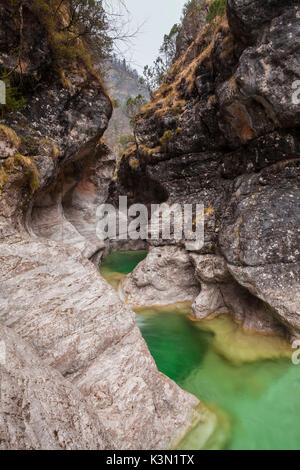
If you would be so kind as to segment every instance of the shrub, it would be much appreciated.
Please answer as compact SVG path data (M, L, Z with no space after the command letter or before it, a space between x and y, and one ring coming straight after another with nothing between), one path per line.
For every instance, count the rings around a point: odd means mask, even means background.
M11 86L11 85L10 81L6 78L5 79L6 74L4 72L0 78L6 85L6 103L5 105L1 104L0 107L0 112L2 116L2 120L6 114L10 112L15 112L17 111L24 106L25 106L26 102L25 98L21 95L21 90L17 87Z
M135 97L128 97L127 101L126 102L124 110L124 114L130 119L130 123L132 127L134 127L136 122L136 116L140 108L146 104L147 102L146 98L142 95L140 94Z
M226 4L227 0L214 0L209 7L209 10L206 19L208 20L206 21L210 23L218 16L223 16L226 12Z
M200 9L199 8L199 0L190 0L184 4L182 15L183 17L184 18L189 15L196 10Z

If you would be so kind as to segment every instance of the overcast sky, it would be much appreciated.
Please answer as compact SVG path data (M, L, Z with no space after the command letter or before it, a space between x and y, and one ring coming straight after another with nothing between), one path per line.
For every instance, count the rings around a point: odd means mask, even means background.
M141 71L145 65L150 65L156 59L158 52L163 40L164 34L168 33L173 25L179 21L183 6L187 0L126 0L126 4L132 19L132 29L139 25L142 25L141 30L137 37L132 41L130 50L125 51L125 58L130 61L132 66Z

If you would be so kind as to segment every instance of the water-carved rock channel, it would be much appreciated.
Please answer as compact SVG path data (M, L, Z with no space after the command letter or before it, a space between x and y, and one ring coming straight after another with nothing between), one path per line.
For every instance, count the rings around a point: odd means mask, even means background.
M279 337L245 333L229 316L222 315L212 320L197 322L188 319L189 306L184 304L175 304L168 307L137 310L137 322L160 371L169 377L185 390L197 396L212 413L213 419L205 423L199 423L176 445L181 449L300 449L300 430L299 426L300 406L298 395L300 380L298 369L291 361L291 349L285 341ZM122 281L147 254L141 252L114 252L107 256L102 263L100 270L102 275L117 289ZM204 428L214 425L214 431ZM205 435L209 435L209 439L205 439Z

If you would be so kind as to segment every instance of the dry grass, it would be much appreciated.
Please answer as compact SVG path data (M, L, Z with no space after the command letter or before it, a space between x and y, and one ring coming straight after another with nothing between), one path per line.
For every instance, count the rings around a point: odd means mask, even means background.
M211 24L206 24L202 29L193 43L188 48L184 54L175 62L169 71L162 86L155 92L152 100L140 109L137 119L140 123L151 116L162 117L168 114L180 116L184 111L188 99L192 96L194 89L197 70L202 63L208 68L212 68L211 55L217 34L221 32L226 34L230 32L226 16L223 17L216 17ZM172 136L172 131L166 131L161 139L161 145L154 148L149 148L144 145L139 145L139 151L140 155L146 158L150 158L153 154L160 153L167 144ZM123 158L128 158L136 152L136 147L135 145L126 150ZM226 38L225 51L229 54L232 48L232 40ZM216 97L212 96L208 98L213 104L216 100ZM175 132L176 136L181 133L183 129L179 128Z
M144 145L140 145L139 148L139 154L146 158L151 158L153 155L161 152L161 146L153 147L155 148L150 148Z
M207 62L207 67L211 67L210 58L217 34L220 32L228 33L229 29L226 17L217 17L212 23L204 26L195 40L186 51L175 63L171 68L166 78L166 83L155 93L152 101L140 109L139 120L143 120L151 114L158 116L162 116L168 113L176 114L180 114L186 102L186 99L192 94L195 84L196 71L201 64ZM230 51L232 46L231 42L228 39L228 51ZM181 91L181 84L184 84L184 92Z
M18 154L14 156L7 158L3 164L0 170L0 190L2 194L2 192L8 182L14 178L16 174L20 174L24 177L30 188L31 194L35 192L39 186L39 173L37 168L35 164L31 158Z
M129 164L130 168L134 170L136 170L139 166L139 160L133 157L131 159L130 157Z
M10 142L17 150L22 142L13 129L4 125L0 125L0 140Z

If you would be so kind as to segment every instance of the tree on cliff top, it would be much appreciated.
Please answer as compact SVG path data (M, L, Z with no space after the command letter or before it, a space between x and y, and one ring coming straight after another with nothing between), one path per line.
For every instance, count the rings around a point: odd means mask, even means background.
M86 54L86 58L91 53L98 61L110 57L115 44L121 41L126 41L135 35L137 31L130 31L130 22L127 9L123 0L10 0L9 8L13 15L14 21L17 27L20 45L19 50L19 63L22 64L23 17L26 9L33 11L46 32L55 59L59 66L66 64L78 56Z
M162 45L159 50L160 55L157 58L153 64L153 66L148 66L148 65L144 67L143 75L142 84L146 86L149 91L150 95L161 85L165 76L167 72L171 66L174 60L176 52L176 39L179 32L181 28L179 24L174 24L169 33L170 34L165 34L164 39Z
M128 97L127 101L125 106L124 113L130 120L130 124L133 130L135 140L137 145L138 145L136 140L135 127L137 118L137 114L140 108L147 103L147 102L146 98L142 95L140 94L135 97Z

